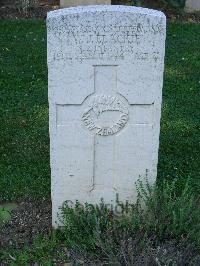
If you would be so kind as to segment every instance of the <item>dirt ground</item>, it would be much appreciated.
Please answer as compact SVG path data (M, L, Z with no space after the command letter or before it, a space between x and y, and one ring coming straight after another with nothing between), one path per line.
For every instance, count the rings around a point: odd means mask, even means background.
M32 243L37 234L42 233L47 234L51 229L51 202L46 200L32 201L27 199L19 203L17 203L18 207L12 211L12 219L1 228L0 229L0 249L7 246L12 246L16 248L20 248L25 243L33 244Z

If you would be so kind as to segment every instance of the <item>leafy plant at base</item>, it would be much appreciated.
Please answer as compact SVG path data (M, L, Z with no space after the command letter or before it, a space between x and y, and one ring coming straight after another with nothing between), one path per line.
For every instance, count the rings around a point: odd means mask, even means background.
M175 240L187 239L200 247L200 209L199 205L200 201L200 197L193 193L190 182L190 180L187 181L181 192L177 190L177 180L171 181L171 182L165 180L153 188L147 184L144 186L140 181L139 186L139 194L142 202L143 199L145 205L145 209L140 217L142 218L141 223L144 224L146 232L151 236L152 234L155 235L157 241L164 241L167 239L177 239Z
M138 182L138 203L133 205L130 204L128 213L122 213L121 216L115 214L107 208L103 201L100 206L93 206L88 204L82 205L77 202L74 208L70 207L66 204L62 207L63 235L63 240L67 246L79 250L83 250L101 257L103 256L106 260L123 264L126 261L133 264L136 257L153 245L157 245L174 239L176 241L186 241L200 248L200 199L194 195L191 189L190 180L188 181L181 191L177 191L177 181L163 181L153 187L147 183Z

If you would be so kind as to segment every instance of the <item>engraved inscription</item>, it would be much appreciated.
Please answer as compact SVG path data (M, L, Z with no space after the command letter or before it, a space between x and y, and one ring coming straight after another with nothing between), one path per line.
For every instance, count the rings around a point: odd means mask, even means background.
M96 59L105 60L103 59L112 60L123 60L129 56L130 54L134 56L136 60L150 60L156 56L158 60L162 60L162 55L157 48L156 43L159 42L160 38L164 34L163 23L162 19L152 21L141 15L134 20L126 13L126 22L122 25L118 25L110 21L108 24L104 25L104 16L102 13L102 20L100 24L98 20L95 24L95 15L90 15L86 21L84 19L82 24L76 24L76 17L72 16L71 20L63 17L60 21L49 26L52 33L53 38L60 40L62 36L62 41L58 46L54 48L50 62L63 60L69 63L75 60L81 63L86 60L98 60ZM146 40L149 34L155 36L154 40L149 39L149 43L154 48L149 50L145 45L142 50L146 54L140 56L141 51L140 47Z
M91 131L98 135L105 136L112 135L120 131L127 124L129 115L128 109L124 103L117 97L116 96L102 95L96 95L92 100L87 110L83 113L82 118L83 124Z

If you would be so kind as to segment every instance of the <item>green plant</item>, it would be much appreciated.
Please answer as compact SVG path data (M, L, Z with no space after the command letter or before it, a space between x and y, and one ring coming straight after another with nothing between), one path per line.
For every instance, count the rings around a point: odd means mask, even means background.
M174 239L178 241L186 240L190 243L195 245L200 248L200 197L198 197L192 192L190 179L181 190L177 189L177 181L163 181L153 187L149 186L147 181L145 184L141 182L138 183L138 199L137 204L130 204L127 213L123 213L119 216L109 210L103 202L100 207L87 204L81 205L77 202L74 208L65 204L62 209L63 233L64 241L66 245L79 250L84 250L93 254L104 256L104 258L110 261L116 260L121 263L124 263L125 257L128 262L132 257L132 263L134 259L131 254L140 254L141 250L147 249L150 238L155 243L163 243L166 241ZM129 251L126 250L129 246Z
M144 224L146 230L149 235L154 234L159 241L163 241L167 239L180 239L184 238L196 243L200 248L200 197L193 193L191 182L189 179L180 192L177 185L179 181L175 180L171 182L164 180L158 185L154 188L150 187L147 183L145 187L140 181L139 190L141 200L145 202L145 207L142 216L141 214L142 219L141 223Z
M132 230L129 216L124 216L116 217L112 211L108 209L106 205L102 202L99 206L94 206L90 204L81 205L78 201L73 208L64 203L62 210L61 218L63 225L63 231L61 232L62 238L66 246L74 249L79 252L81 251L87 252L94 257L104 259L113 263L117 263L121 261L127 246L134 246L138 251L142 249L144 242L144 236L137 232ZM120 253L117 257L116 253ZM129 257L132 254L128 254Z
M113 218L112 214L102 201L102 203L99 208L97 208L89 204L82 205L77 201L74 207L69 207L67 203L63 205L61 214L62 218L61 219L63 223L64 227L64 233L66 237L67 245L75 247L80 247L86 250L89 246L89 249L93 250L96 248L97 242L96 242L100 235L103 236L107 230L111 232L113 225Z
M7 203L9 204L4 204L0 205L0 225L5 223L9 221L11 218L11 211L17 207L17 205L15 204L9 203L11 204Z

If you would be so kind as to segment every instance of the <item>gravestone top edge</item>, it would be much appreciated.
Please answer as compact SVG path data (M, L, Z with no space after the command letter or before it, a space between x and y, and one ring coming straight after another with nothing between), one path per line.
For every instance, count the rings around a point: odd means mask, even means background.
M149 15L149 16L158 17L166 19L166 17L164 13L160 11L152 9L145 8L132 6L116 5L91 5L87 6L80 6L76 7L64 8L57 10L48 12L47 15L47 20L57 18L55 17L60 17L72 14L72 15L84 13L106 12L122 12L127 13Z

